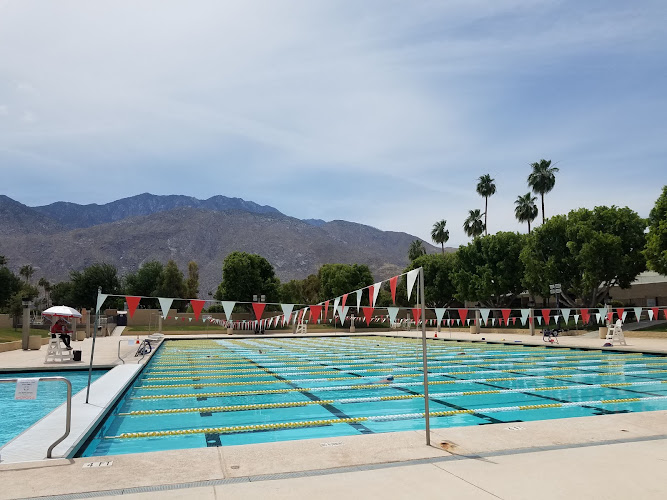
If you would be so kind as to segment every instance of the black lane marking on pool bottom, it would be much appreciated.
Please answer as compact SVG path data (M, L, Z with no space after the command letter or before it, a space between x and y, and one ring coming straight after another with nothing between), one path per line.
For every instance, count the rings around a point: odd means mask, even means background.
M307 391L303 390L303 388L260 364L249 358L244 358L249 362L268 373L272 376L284 382L291 387L299 390L299 392L313 401L321 401L321 398ZM319 405L328 411L338 418L342 419L351 417L331 404ZM348 422L348 424L356 430L363 434L375 434L372 430L360 423L356 422Z

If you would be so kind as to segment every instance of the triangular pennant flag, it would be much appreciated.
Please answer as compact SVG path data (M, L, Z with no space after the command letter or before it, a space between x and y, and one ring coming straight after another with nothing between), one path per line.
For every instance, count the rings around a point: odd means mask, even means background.
M168 317L167 316L170 309L174 299L170 298L158 298L159 303L163 314L162 315L163 319Z
M517 318L515 317L510 318L512 319L512 324L514 325L516 324L516 320Z
M331 315L335 318L336 315L338 310L338 306L340 301L340 297L338 297L334 299L333 310L333 314Z
M108 296L108 294L105 294L99 293L97 299L96 309L96 313L98 313L100 310L103 304Z
M338 313L341 324L342 325L344 324L347 317L349 306L346 306L342 307L338 307Z
M575 325L578 323L580 315L579 314L576 314L574 315Z
M649 318L650 319L648 320L653 321L655 317L657 320L658 308L651 308L647 311Z
M357 297L357 313L359 313L360 307L363 291L363 289L361 289L356 291Z
M320 318L323 306L321 305L311 305L310 308L310 319L312 324L317 324L317 323Z
M459 318L462 320L466 320L468 309L458 309Z
M560 315L556 314L555 316L554 314L554 320L556 324L557 326L560 318Z
M190 322L192 322L193 318L191 317L189 317L188 320Z
M396 319L399 309L398 307L387 307L388 314L390 319L390 323L392 324L396 322Z
M343 307L344 308L346 304L346 299L347 301L348 294L343 294L342 298L342 302L341 307Z
M435 308L434 310L436 315L437 323L440 324L440 322L441 322L445 312L445 308Z
M600 323L601 319L601 317L600 313L595 313L596 321L596 323Z
M469 327L470 323L471 319L466 319L466 322Z
M326 300L324 304L325 311L324 314L324 319L326 320L328 317L328 312L330 300Z
M362 308L364 317L366 321L367 326L369 326L372 318L372 314L374 309L373 307L364 307Z
M489 316L490 310L489 308L483 308L479 310L482 317L482 319L485 325L486 325Z
M491 325L494 326L495 324L495 318L492 317L491 320Z
M542 317L538 316L536 318L539 325L541 326L542 322Z
M195 319L199 319L202 310L204 305L205 305L205 301L204 300L200 300L192 299L194 300L190 300L193 310Z
M617 307L616 312L618 319L622 319L624 314L625 309L623 308L618 308Z
M290 319L294 306L294 304L281 304L281 306L284 316L287 325L289 325Z
M663 310L663 315L666 320L667 320L667 309L663 309L662 312Z
M222 301L221 303L223 307L227 321L231 321L232 317L232 313L235 305L235 301Z
M522 325L524 325L525 326L530 314L530 309L521 309L521 319Z
M621 318L622 323L625 323L625 320L628 313L629 312L625 311L622 314L620 320Z
M128 308L130 317L133 317L133 315L137 308L140 302L141 297L131 296L126 296L125 298L128 305Z
M416 324L421 316L421 308L413 308L411 309L414 321L415 321Z
M396 302L396 288L397 284L398 276L397 276L390 278L389 283L390 283L390 287L393 305L394 304L395 306Z
M381 288L382 282L378 282L380 283L375 283L373 286L372 303L372 307L375 307L376 302Z
M550 321L550 309L542 309L542 316L544 319L546 325L548 325Z
M180 319L178 318L180 317L176 316L173 318L177 321Z
M369 303L372 307L373 305L373 298L375 285L371 285L368 287L369 293Z
M634 311L636 317L636 321L639 322L641 317L642 311L642 307L636 307L635 306Z
M571 310L570 308L562 308L561 311L562 315L565 325L567 325L570 316Z
M412 270L407 273L407 288L408 300L410 300L411 295L414 284L416 279L419 272L419 268ZM419 298L416 299L419 300Z
M265 303L252 303L252 307L257 320L260 320L261 318L266 305Z
M501 310L504 321L506 325L509 325L509 318L511 311L511 309L503 309Z
M599 314L598 322L600 322L600 320L599 318L605 318L607 313L607 312L606 308L598 308L598 314Z
M608 323L611 324L613 323L613 310L610 310L607 314L606 316L607 320Z
M583 324L588 324L590 317L590 315L588 309L580 309L580 312Z

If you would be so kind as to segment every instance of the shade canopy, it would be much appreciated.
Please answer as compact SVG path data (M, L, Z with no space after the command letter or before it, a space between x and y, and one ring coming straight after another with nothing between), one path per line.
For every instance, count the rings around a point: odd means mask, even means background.
M43 316L49 316L69 318L80 318L83 316L78 311L70 307L66 306L53 306L41 312Z

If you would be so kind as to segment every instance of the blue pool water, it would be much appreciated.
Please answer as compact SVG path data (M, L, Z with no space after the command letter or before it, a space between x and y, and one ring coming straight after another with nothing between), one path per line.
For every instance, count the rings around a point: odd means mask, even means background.
M62 404L66 401L67 389L65 384L61 382L49 382L43 381L38 384L37 398L33 400L14 400L16 385L12 383L0 383L0 404L2 408L2 426L0 426L0 446L5 444ZM72 395L86 387L88 379L88 371L71 371L5 372L0 374L0 379L62 376L68 378L72 384ZM92 370L92 382L104 374L107 370Z
M341 337L337 338L206 340L174 341L165 342L86 447L82 456L107 455L153 451L424 429L421 341L417 339L374 337ZM654 355L431 340L428 349L429 373L429 399L432 427L451 427L667 409L667 357ZM392 383L381 383L391 373L395 377Z

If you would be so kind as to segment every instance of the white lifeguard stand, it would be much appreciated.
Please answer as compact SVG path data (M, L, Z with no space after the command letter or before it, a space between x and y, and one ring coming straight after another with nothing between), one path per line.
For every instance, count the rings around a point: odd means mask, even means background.
M620 345L627 345L624 336L622 329L622 322L619 318L613 327L611 325L609 328L606 336L606 340L613 345L616 340Z
M296 329L295 334L307 334L307 324L302 322L299 322Z
M73 361L73 351L71 350L65 349L59 337L54 338L50 338L45 359L45 363L54 362L58 362Z

